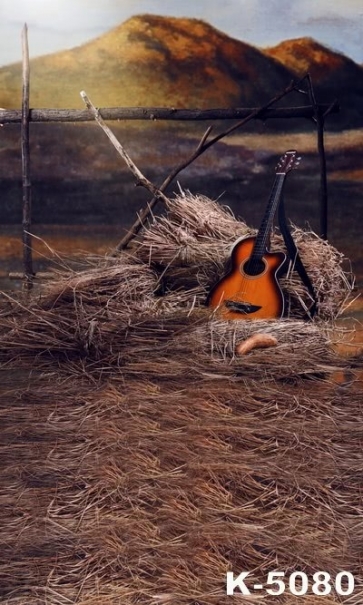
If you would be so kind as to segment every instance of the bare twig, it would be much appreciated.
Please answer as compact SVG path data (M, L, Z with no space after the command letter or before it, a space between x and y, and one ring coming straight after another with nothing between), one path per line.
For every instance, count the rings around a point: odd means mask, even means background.
M92 113L96 121L105 133L119 154L123 159L130 170L135 177L137 185L141 185L148 189L156 199L161 199L165 202L169 201L159 188L155 186L144 176L131 159L126 151L111 130L105 123L99 112L90 100L85 91L81 91L80 94L89 111Z
M29 57L27 30L27 25L25 24L22 31L22 57L23 61L22 72L23 83L22 88L22 113L21 136L22 166L23 206L23 214L22 221L23 231L22 235L23 247L23 263L26 288L30 290L32 286L33 273L32 258L32 242L30 233L31 217L31 192L30 169L29 123L29 102L30 80Z
M292 82L282 92L278 94L264 105L259 108L254 109L250 114L227 129L209 140L208 138L212 128L208 128L196 148L189 157L182 161L168 176L159 187L159 191L164 191L176 176L209 148L224 137L241 127L267 110L272 105L297 88L305 76L296 83ZM138 216L136 220L129 230L116 247L114 254L126 248L131 241L138 233L157 202L158 198L154 196L153 198Z

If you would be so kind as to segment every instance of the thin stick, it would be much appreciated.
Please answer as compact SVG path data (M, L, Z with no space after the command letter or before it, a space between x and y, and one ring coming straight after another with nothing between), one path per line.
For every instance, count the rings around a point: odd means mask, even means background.
M324 143L324 118L319 110L317 110L317 144L320 161L320 185L319 189L320 209L320 235L322 239L327 240L328 236L328 201L327 178L326 159Z
M22 31L22 111L21 134L22 170L23 204L23 209L22 224L23 230L22 234L23 248L23 263L26 289L30 290L32 287L33 272L32 253L32 243L30 231L31 219L31 192L30 169L29 121L29 103L30 81L29 56L27 29L27 25L25 24Z
M115 256L120 251L127 248L128 245L131 241L138 233L155 206L159 200L159 197L154 196L144 209L139 212L136 220L124 237L119 243L111 256ZM177 174L192 162L199 154L199 150L207 139L213 127L208 127L196 149L191 156L180 164L168 175L159 188L159 191L163 192L177 175Z
M307 74L307 78L310 100L311 104L314 109L314 121L316 122L317 138L317 147L320 165L319 205L320 209L320 235L322 239L327 240L328 234L328 202L327 179L326 159L324 143L324 134L325 116L329 112L323 113L321 110L316 100L313 86L310 74Z
M241 127L264 112L272 105L288 94L298 86L304 78L303 78L296 83L291 82L288 87L261 107L253 110L249 115L218 135L209 140L207 140L212 128L208 128L196 148L188 158L184 160L173 170L159 187L159 191L164 191L175 177L198 157L219 140ZM113 254L117 254L121 250L126 249L131 240L135 237L142 227L146 219L150 214L159 199L155 196L139 214L136 220L117 246Z
M148 189L157 199L162 199L164 202L169 203L168 198L144 176L131 159L124 148L110 129L105 123L99 112L90 100L85 91L81 91L80 94L89 111L91 111L96 121L105 133L117 151L124 160L130 170L135 177L137 185L141 185Z

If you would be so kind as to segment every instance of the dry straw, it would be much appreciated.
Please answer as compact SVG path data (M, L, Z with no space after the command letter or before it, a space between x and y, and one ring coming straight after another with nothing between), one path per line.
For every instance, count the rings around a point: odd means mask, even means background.
M225 273L230 255L232 246L238 238L254 235L255 231L242 222L236 220L230 210L202 196L194 196L188 193L177 197L170 205L167 216L155 220L143 234L137 254L144 261L161 270L167 288L174 289L179 288L198 287L199 300L203 302L211 286ZM292 234L303 262L316 291L318 306L318 316L325 320L333 320L340 314L352 291L353 279L351 272L344 266L346 259L335 248L312 232L306 232L293 226ZM289 315L295 318L304 317L312 302L309 294L292 264L291 269L282 281ZM283 239L278 233L273 233L271 240L271 250L285 250Z
M225 594L225 572L251 570L251 583L265 583L269 571L304 571L310 578L318 570L328 571L333 579L340 570L348 570L356 577L354 595L338 597L334 591L326 597L295 597L288 591L272 600L283 605L359 604L363 601L362 567L363 541L361 476L363 411L358 376L362 361L341 359L332 350L322 318L332 319L341 309L350 290L339 253L313 235L295 231L301 254L319 292L319 321L303 322L298 308L305 295L294 276L288 283L296 312L285 320L232 322L217 320L204 305L205 295L213 280L223 273L232 241L252 232L212 201L187 195L178 197L165 218L159 217L146 230L132 253L122 254L117 258L87 258L83 268L60 273L30 305L12 301L0 317L1 366L0 409L1 424L0 601L10 605L228 605L232 599ZM278 341L274 349L257 349L242 357L236 355L236 345L255 333L272 335ZM273 599L257 592L252 602L261 604ZM238 603L248 604L252 600L239 596Z

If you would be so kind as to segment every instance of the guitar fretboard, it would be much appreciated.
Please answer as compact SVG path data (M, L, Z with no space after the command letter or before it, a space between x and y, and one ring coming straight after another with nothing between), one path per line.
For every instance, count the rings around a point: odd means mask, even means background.
M285 173L277 173L275 177L268 204L255 241L254 249L251 255L251 261L259 262L264 254L266 250L268 239L272 226L273 219L277 209L281 196L286 175Z

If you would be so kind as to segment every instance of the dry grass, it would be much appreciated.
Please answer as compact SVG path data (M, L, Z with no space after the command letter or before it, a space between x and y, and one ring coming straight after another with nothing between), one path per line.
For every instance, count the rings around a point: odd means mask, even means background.
M143 235L137 256L154 267L161 273L165 288L170 290L195 288L195 294L199 303L203 303L211 287L226 271L232 247L237 238L255 234L246 224L236 220L229 210L202 196L194 196L188 194L177 197L172 203L166 217L155 220ZM334 320L344 309L352 290L353 276L343 268L344 258L335 248L311 232L305 232L293 226L292 234L304 265L316 291L318 318L325 320ZM311 305L311 298L296 271L292 270L281 282L285 295L289 317L304 318L307 310ZM285 250L283 239L278 233L273 233L271 240L271 251Z
M297 317L276 321L229 322L216 320L202 304L209 282L222 270L231 240L250 231L207 199L177 199L167 218L157 220L144 234L133 254L123 254L118 258L87 258L82 270L64 272L44 289L40 298L27 305L14 301L0 317L1 370L0 409L0 462L2 470L0 497L0 598L8 605L227 605L231 599L225 595L225 571L251 570L251 582L265 582L269 570L304 571L311 577L319 569L334 575L343 568L353 573L357 584L351 597L325 596L324 605L360 605L363 595L363 540L361 479L363 407L357 376L362 360L344 361L332 351L323 321L305 322ZM235 355L236 344L256 332L273 334L279 343L272 349L256 350L241 358ZM316 274L325 297L319 309L338 309L348 292ZM325 266L340 276L340 256L326 247ZM287 592L273 600L281 605L298 605L302 599ZM318 605L322 598L309 594L303 602ZM343 384L335 384L333 378L338 368L343 375ZM262 594L252 601L263 604ZM252 602L241 596L239 603Z
M67 364L39 380L34 380L21 397L12 395L1 401L3 478L2 523L2 585L9 603L154 604L158 603L220 605L229 602L223 591L226 570L251 569L253 581L264 581L267 572L277 568L290 572L298 568L311 576L318 568L334 574L348 568L356 577L357 586L352 603L361 603L360 590L362 530L359 520L361 497L357 483L361 466L360 427L362 408L357 394L316 391L316 383L280 383L265 379L262 386L238 372L225 372L221 361L218 375L193 373L193 377L161 371L161 364L151 372L145 371L144 358L129 359L111 379L95 382L88 379L89 364ZM183 350L173 350L178 359L190 355L190 348ZM296 600L287 594L277 602L291 605Z

